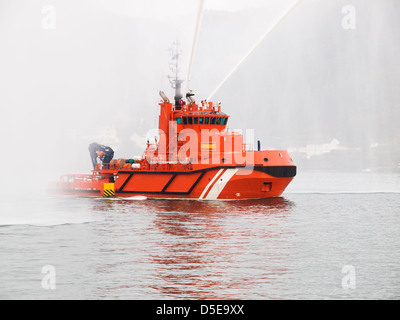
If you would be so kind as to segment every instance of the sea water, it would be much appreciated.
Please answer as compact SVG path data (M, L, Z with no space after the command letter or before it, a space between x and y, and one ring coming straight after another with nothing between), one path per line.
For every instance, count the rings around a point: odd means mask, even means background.
M277 299L400 299L400 176L395 174L315 174L299 174L281 197L262 200L230 201L181 201L151 200L141 197L114 199L51 197L44 193L30 194L1 194L0 235L0 299L252 299L256 300Z

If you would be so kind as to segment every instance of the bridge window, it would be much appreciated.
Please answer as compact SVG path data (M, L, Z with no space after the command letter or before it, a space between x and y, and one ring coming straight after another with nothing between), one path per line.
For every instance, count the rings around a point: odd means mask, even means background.
M217 126L218 125L221 124L221 119L219 116L216 121Z
M199 117L199 124L203 124L204 117L203 119L203 117Z
M213 125L214 125L216 121L216 117L211 117L211 119L210 124Z
M185 124L189 123L187 121L187 117L183 117L183 124L187 125Z
M191 124L189 125L193 124L193 118L192 117L188 117L188 124Z
M228 118L224 117L223 119L222 117L222 122L221 123L222 125L226 125L227 123Z
M208 125L209 123L209 117L205 117L205 124Z
M177 124L181 124L182 122L182 118L179 117L177 118L176 119Z
M194 124L198 124L198 117L196 117L198 116L194 117Z

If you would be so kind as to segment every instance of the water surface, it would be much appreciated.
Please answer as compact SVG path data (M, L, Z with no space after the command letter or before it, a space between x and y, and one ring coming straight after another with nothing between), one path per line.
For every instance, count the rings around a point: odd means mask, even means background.
M0 218L0 298L5 299L398 299L400 295L400 235L399 230L400 194L396 192L374 192L363 189L361 193L333 189L317 192L303 188L303 193L296 184L282 197L263 200L218 202L146 200L142 198L104 199L50 197L40 194L27 196L15 195L2 196L2 212ZM47 265L54 266L56 289L42 288L42 268ZM355 269L355 289L347 288L341 285L346 273L341 272L346 265Z

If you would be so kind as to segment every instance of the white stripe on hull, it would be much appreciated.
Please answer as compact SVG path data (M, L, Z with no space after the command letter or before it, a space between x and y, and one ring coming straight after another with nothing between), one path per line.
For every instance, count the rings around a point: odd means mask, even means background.
M238 168L234 169L227 169L213 186L210 191L205 198L207 200L213 200L217 199L231 178L235 175L238 170ZM218 176L220 172L218 173L217 173L213 180ZM207 190L211 184L209 184ZM204 196L204 190L202 195ZM204 199L201 196L200 199Z
M217 178L221 173L224 169L220 169L207 185L200 196L199 199L203 199L204 196L207 192L210 187Z

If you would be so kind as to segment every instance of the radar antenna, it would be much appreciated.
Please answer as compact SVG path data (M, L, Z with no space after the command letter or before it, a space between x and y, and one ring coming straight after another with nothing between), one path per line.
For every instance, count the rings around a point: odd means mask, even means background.
M175 75L171 76L168 76L169 80L170 80L171 86L175 91L174 102L175 100L175 107L180 108L181 106L179 102L183 97L181 90L181 86L184 81L180 79L179 78L179 59L181 54L181 50L179 48L180 44L178 40L173 43L173 47L169 49L171 55L172 61L170 64L170 68L171 72Z

